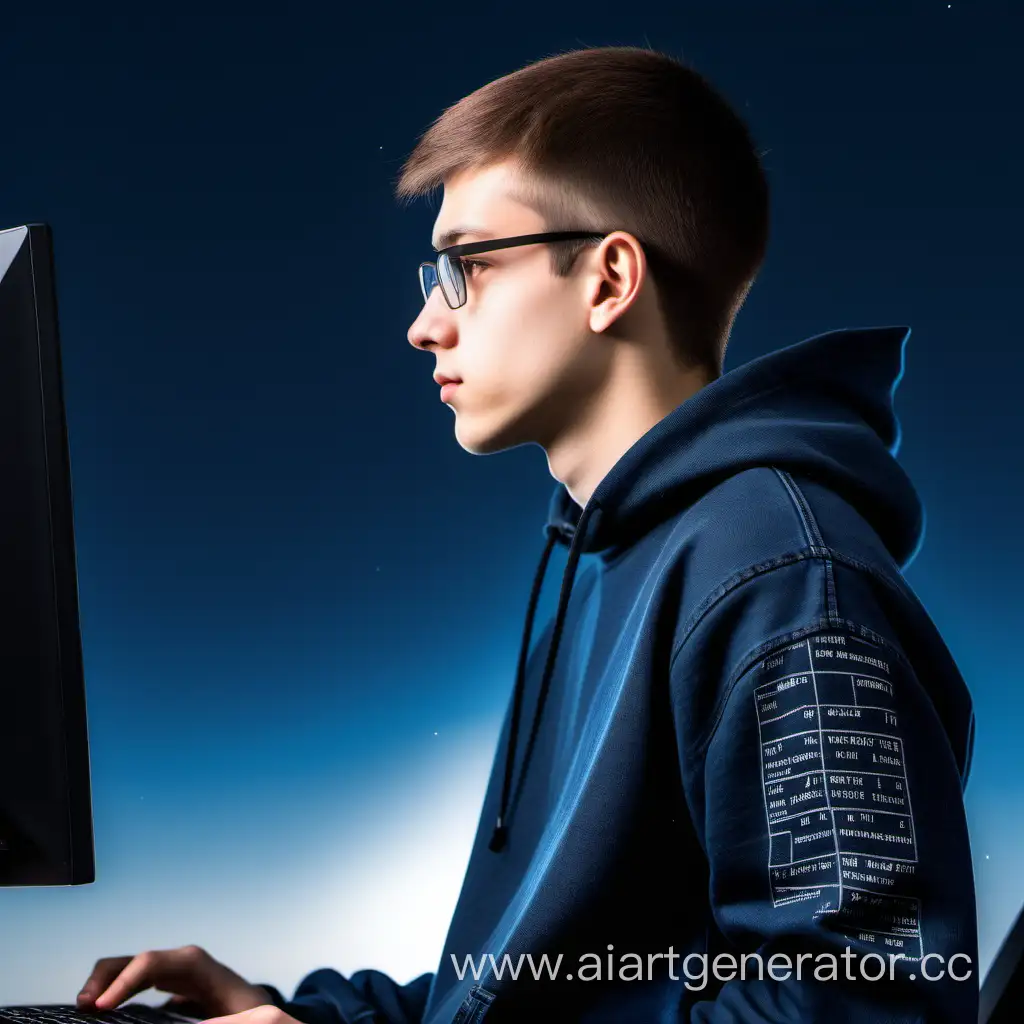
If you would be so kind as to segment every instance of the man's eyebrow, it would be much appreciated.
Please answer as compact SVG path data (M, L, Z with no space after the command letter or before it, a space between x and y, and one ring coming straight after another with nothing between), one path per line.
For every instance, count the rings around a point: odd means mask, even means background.
M437 241L432 244L435 251L439 251L452 245L456 244L459 238L465 235L482 235L486 236L488 233L487 229L470 226L458 226L444 232Z

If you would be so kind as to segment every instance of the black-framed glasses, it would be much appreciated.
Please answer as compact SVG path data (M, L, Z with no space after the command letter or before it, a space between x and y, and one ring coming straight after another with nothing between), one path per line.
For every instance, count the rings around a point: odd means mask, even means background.
M425 303L437 284L441 285L442 294L450 308L457 309L465 303L467 295L466 281L460 257L511 247L542 242L564 241L587 238L600 239L607 236L603 232L561 231L530 234L499 239L491 239L478 242L457 244L438 251L436 262L425 262L420 264L418 270L419 280Z

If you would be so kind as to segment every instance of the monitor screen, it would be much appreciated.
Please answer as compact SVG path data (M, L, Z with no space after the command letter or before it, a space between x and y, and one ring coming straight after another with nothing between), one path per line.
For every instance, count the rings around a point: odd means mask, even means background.
M64 408L51 229L45 224L29 224L0 231L0 597L0 886L80 884L95 881L90 777L68 441Z

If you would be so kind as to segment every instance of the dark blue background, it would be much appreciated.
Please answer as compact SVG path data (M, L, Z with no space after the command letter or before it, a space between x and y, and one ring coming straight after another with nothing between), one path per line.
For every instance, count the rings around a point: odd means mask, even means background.
M0 1003L72 1000L96 958L197 942L248 978L289 988L315 966L381 968L404 980L435 967L468 854L501 715L507 702L552 480L539 447L474 459L458 447L427 358L405 339L421 301L415 277L442 197L402 209L392 197L401 162L440 111L487 81L566 48L647 43L692 63L718 85L750 124L771 181L773 229L766 264L734 329L725 368L831 328L905 323L913 328L895 404L904 431L899 456L927 505L925 545L907 572L973 689L979 737L967 798L976 862L983 971L1024 898L1021 653L1023 355L1017 317L1021 263L1020 12L1008 3L828 3L603 4L355 6L291 5L267 13L98 11L77 15L3 15L0 54L4 146L0 170L0 227L45 220L55 232L75 508L95 806L97 883L80 889L0 891ZM550 567L540 614L553 613L565 552Z

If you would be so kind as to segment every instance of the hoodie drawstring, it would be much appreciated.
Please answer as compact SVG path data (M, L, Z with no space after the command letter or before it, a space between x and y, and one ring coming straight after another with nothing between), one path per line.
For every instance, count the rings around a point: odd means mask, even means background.
M525 622L518 663L513 707L501 801L494 830L488 848L493 852L498 852L505 846L509 830L505 820L508 808L522 700L525 687L526 666L535 612L548 562L558 535L556 530L550 529L547 543L536 571ZM590 501L574 531L567 564L564 572L552 637L540 689L531 732L524 756L522 771L524 777L536 737L541 716L557 656L565 615L580 555L578 541L583 534L586 522L596 505Z

